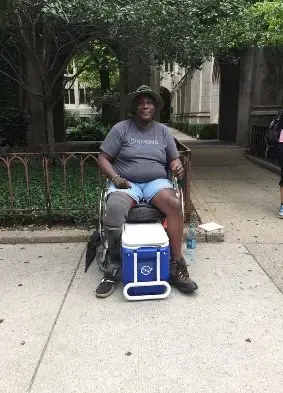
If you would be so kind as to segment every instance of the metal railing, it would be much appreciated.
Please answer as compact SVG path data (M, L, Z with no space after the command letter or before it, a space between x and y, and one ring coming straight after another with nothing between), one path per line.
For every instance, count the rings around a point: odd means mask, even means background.
M97 164L97 152L59 152L52 156L42 153L11 153L0 156L0 217L5 218L26 217L41 218L50 224L58 219L70 219L76 217L96 217L98 213L99 192L102 180Z
M190 195L190 190L192 171L191 172L192 162L192 153L190 149L185 145L175 139L175 140L180 156L184 169L184 176L182 181L181 182L181 186L183 190L184 203L185 217L184 216L185 221L189 221L192 207Z
M99 170L97 163L98 152L57 152L51 155L43 153L5 153L0 156L0 219L5 219L33 218L42 220L50 225L59 220L82 220L86 219L94 221L98 219L100 192L104 179ZM185 170L184 178L181 185L184 193L186 220L190 213L191 152L187 147L177 142L178 147Z
M265 138L268 128L268 127L253 125L252 130L250 138L250 151L255 154L263 156L265 156L266 152L266 145Z

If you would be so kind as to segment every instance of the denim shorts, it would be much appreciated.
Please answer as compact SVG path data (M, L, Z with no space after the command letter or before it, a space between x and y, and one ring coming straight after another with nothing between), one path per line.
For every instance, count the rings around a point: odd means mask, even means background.
M167 179L157 179L152 181L144 183L135 183L129 182L132 187L128 189L117 189L113 183L110 184L107 194L114 192L122 192L127 194L134 200L138 203L142 200L146 201L147 203L159 192L164 189L173 189L172 183Z

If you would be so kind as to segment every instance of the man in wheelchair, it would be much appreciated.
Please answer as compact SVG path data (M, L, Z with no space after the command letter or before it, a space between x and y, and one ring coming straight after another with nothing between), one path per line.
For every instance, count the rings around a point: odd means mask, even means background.
M101 151L98 157L98 165L101 170L111 182L107 194L106 212L104 225L106 238L108 242L109 262L108 268L96 291L96 297L106 297L113 293L119 274L121 259L120 253L122 228L127 219L131 208L143 200L155 207L165 214L167 219L167 229L170 245L171 257L170 284L187 293L192 292L198 288L197 284L189 278L187 268L181 253L183 234L183 219L182 206L174 191L172 183L168 178L167 169L178 178L182 178L184 171L174 139L166 126L153 120L156 109L162 109L163 101L160 95L146 86L141 86L134 92L128 95L129 106L133 111L134 117L116 124L110 131L101 146Z

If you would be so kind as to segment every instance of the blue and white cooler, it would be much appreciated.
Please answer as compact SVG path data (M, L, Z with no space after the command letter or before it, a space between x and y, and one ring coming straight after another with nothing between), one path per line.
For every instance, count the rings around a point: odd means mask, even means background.
M170 271L170 256L169 239L164 229L160 223L147 223L145 224L125 224L123 228L122 239L122 275L124 286L124 296L129 300L137 300L160 299L167 298L172 290L168 282Z

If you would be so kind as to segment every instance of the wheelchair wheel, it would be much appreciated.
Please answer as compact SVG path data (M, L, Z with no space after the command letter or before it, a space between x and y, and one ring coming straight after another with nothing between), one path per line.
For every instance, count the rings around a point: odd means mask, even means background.
M184 218L185 216L185 211L184 202L183 191L180 187L179 192L179 196L181 204L182 212Z
M106 211L105 192L105 187L103 187L101 191L100 197L99 214L99 232L102 244L104 248L107 248L105 233L104 227L104 223Z

